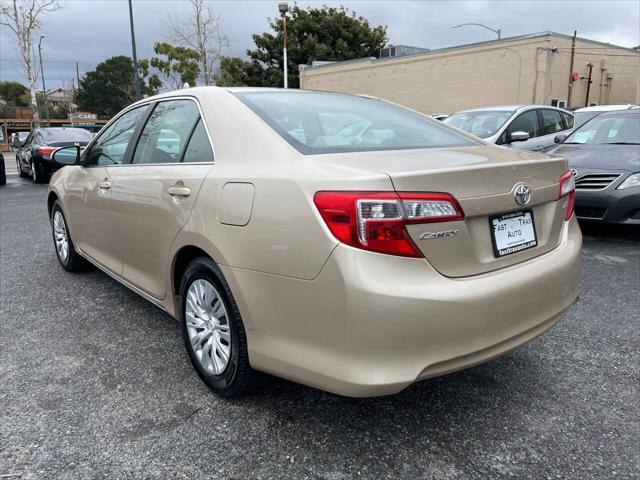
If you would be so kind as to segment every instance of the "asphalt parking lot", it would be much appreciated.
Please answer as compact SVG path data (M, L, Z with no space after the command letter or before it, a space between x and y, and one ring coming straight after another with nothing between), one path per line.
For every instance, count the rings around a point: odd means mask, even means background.
M579 301L564 321L539 339L503 357L469 370L416 384L396 396L370 399L347 399L278 379L269 379L259 391L243 399L229 402L213 396L195 375L187 359L176 321L97 270L74 275L64 272L55 258L45 206L46 188L11 174L0 195L0 478L44 479L109 478L231 478L243 479L458 478L640 478L640 231L628 229L586 228Z

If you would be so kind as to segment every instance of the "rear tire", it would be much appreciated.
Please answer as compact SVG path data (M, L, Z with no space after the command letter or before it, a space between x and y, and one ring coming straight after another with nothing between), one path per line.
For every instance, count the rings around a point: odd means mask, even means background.
M67 272L77 272L83 270L87 265L86 261L78 254L71 239L64 214L58 200L53 203L51 216L52 232L55 251L60 264Z
M258 382L259 374L249 364L246 334L238 308L223 274L215 263L207 257L198 257L189 264L182 277L180 289L181 309L181 326L184 343L193 366L200 378L214 393L227 398L239 397L254 388Z
M39 162L32 160L31 166L32 174L32 178L34 182L38 184L40 183L44 183L48 180L47 175L42 172L42 167Z

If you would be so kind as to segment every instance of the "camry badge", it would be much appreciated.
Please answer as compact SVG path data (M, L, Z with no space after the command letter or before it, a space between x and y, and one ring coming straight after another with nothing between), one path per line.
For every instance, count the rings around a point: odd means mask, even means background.
M426 232L421 234L419 238L422 240L430 240L440 238L450 238L455 236L460 230L454 229L452 230L443 231L437 232Z
M523 206L529 203L531 199L531 191L528 185L524 181L516 184L513 188L513 193L516 203Z

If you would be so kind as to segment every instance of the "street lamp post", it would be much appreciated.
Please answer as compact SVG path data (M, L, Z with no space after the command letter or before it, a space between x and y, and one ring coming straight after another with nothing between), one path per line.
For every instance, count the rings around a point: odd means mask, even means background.
M134 71L135 85L135 96L136 100L141 100L141 91L140 80L138 71L138 67L136 47L134 25L132 4L132 0L129 0L129 8L130 24L132 47L133 67Z
M42 79L42 85L44 98L44 102L45 114L47 122L47 126L50 126L50 122L48 104L47 91L46 91L44 71L43 72L42 53L42 41L45 37L41 34L38 46L39 58L40 67L40 71Z
M279 4L279 11L281 15L282 19L283 29L283 53L284 75L284 89L288 88L288 69L287 46L286 15L288 11L288 5L285 1Z
M501 29L497 29L497 30L491 28L485 25L477 23L465 23L458 25L450 27L453 28L457 28L465 26L478 26L484 28L493 32L497 34L497 38L501 40Z

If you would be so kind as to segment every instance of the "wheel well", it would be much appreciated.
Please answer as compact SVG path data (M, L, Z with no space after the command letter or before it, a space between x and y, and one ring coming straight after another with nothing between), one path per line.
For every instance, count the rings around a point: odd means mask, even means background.
M208 258L212 258L203 250L194 246L185 246L178 251L173 262L173 274L172 278L173 282L172 288L173 294L178 294L179 289L182 276L190 262L195 258L203 256Z
M51 217L52 210L54 202L59 199L58 198L57 196L54 192L50 192L48 196L47 204L49 217Z

